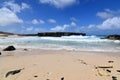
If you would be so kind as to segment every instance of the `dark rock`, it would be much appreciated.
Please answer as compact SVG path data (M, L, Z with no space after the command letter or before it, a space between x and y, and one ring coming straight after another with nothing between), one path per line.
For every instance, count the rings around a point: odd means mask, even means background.
M117 70L117 72L120 72L120 70Z
M64 80L64 77L62 77L61 80Z
M1 51L0 54L1 55L2 55Z
M28 49L24 49L24 51L28 51Z
M110 73L111 73L111 70L107 69L106 71Z
M18 69L20 70L15 70L7 72L7 74L5 75L6 79L9 75L14 75L21 72L22 69Z
M116 76L112 76L112 80L117 80L117 77Z
M87 34L83 33L79 33L69 32L44 32L42 33L38 33L38 36L41 36L39 37L44 36L44 37L47 36L56 37L67 36L76 35L80 35L85 36Z
M36 74L34 77L38 77Z
M17 49L13 46L9 46L6 48L2 50L5 51L13 51Z
M120 40L120 35L110 35L106 37L106 39L115 40Z
M108 61L108 63L114 63L114 61Z

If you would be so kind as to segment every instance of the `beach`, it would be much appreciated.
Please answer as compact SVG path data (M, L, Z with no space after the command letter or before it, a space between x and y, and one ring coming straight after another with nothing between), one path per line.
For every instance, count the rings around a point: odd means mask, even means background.
M87 51L83 51L65 50L51 50L33 49L18 49L14 51L4 51L0 52L3 54L0 57L0 80L114 80L113 77L117 78L116 80L119 80L120 78L120 72L117 70L120 70L120 56L116 55L110 55L113 54L119 54L119 52L105 52ZM18 73L14 74L15 75L10 74L6 78L6 74L10 71L13 71L18 70L20 69L22 70Z
M117 1L113 0L0 0L0 80L120 80L120 0Z

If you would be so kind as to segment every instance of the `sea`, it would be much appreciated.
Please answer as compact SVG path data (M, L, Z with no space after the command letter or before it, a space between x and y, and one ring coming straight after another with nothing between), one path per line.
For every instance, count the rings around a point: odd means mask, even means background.
M61 50L69 50L84 51L105 51L120 52L120 40L116 40L100 39L106 37L104 36L93 36L95 35L89 36L79 36L71 35L73 36L69 36L55 37L37 37L33 36L25 37L15 37L17 38L10 37L0 38L0 47L3 48L4 48L11 45L15 46L17 48L25 48L40 49Z

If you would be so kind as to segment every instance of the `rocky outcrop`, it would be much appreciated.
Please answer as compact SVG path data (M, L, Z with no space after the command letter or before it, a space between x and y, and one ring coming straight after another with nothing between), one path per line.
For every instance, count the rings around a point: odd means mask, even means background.
M115 40L120 40L120 35L108 35L106 38L106 39Z
M39 34L37 35L41 37L42 36L46 37L44 36L56 37L67 36L76 35L80 35L85 36L87 34L83 33L79 33L69 32L44 32L42 33L37 33Z
M9 46L6 48L2 50L5 51L13 51L17 49L13 46Z

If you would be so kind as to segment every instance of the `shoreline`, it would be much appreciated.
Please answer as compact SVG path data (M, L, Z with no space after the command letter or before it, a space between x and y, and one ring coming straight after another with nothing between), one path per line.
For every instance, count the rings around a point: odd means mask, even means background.
M100 51L86 50L76 50L72 49L74 50L60 49L56 49L58 50L52 49L40 49L26 48L16 48L16 50L14 51L1 51L5 48L0 48L0 52L3 53L4 57L7 53L14 53L12 54L17 56L18 55L24 55L22 56L27 55L34 55L38 54L39 56L39 53L46 54L52 54L50 53L59 54L63 53L68 54L76 54L80 55L78 54L83 55L89 55L87 56L91 55L95 55L98 56L96 55L100 56L98 55L103 56L107 56L120 57L120 51Z

